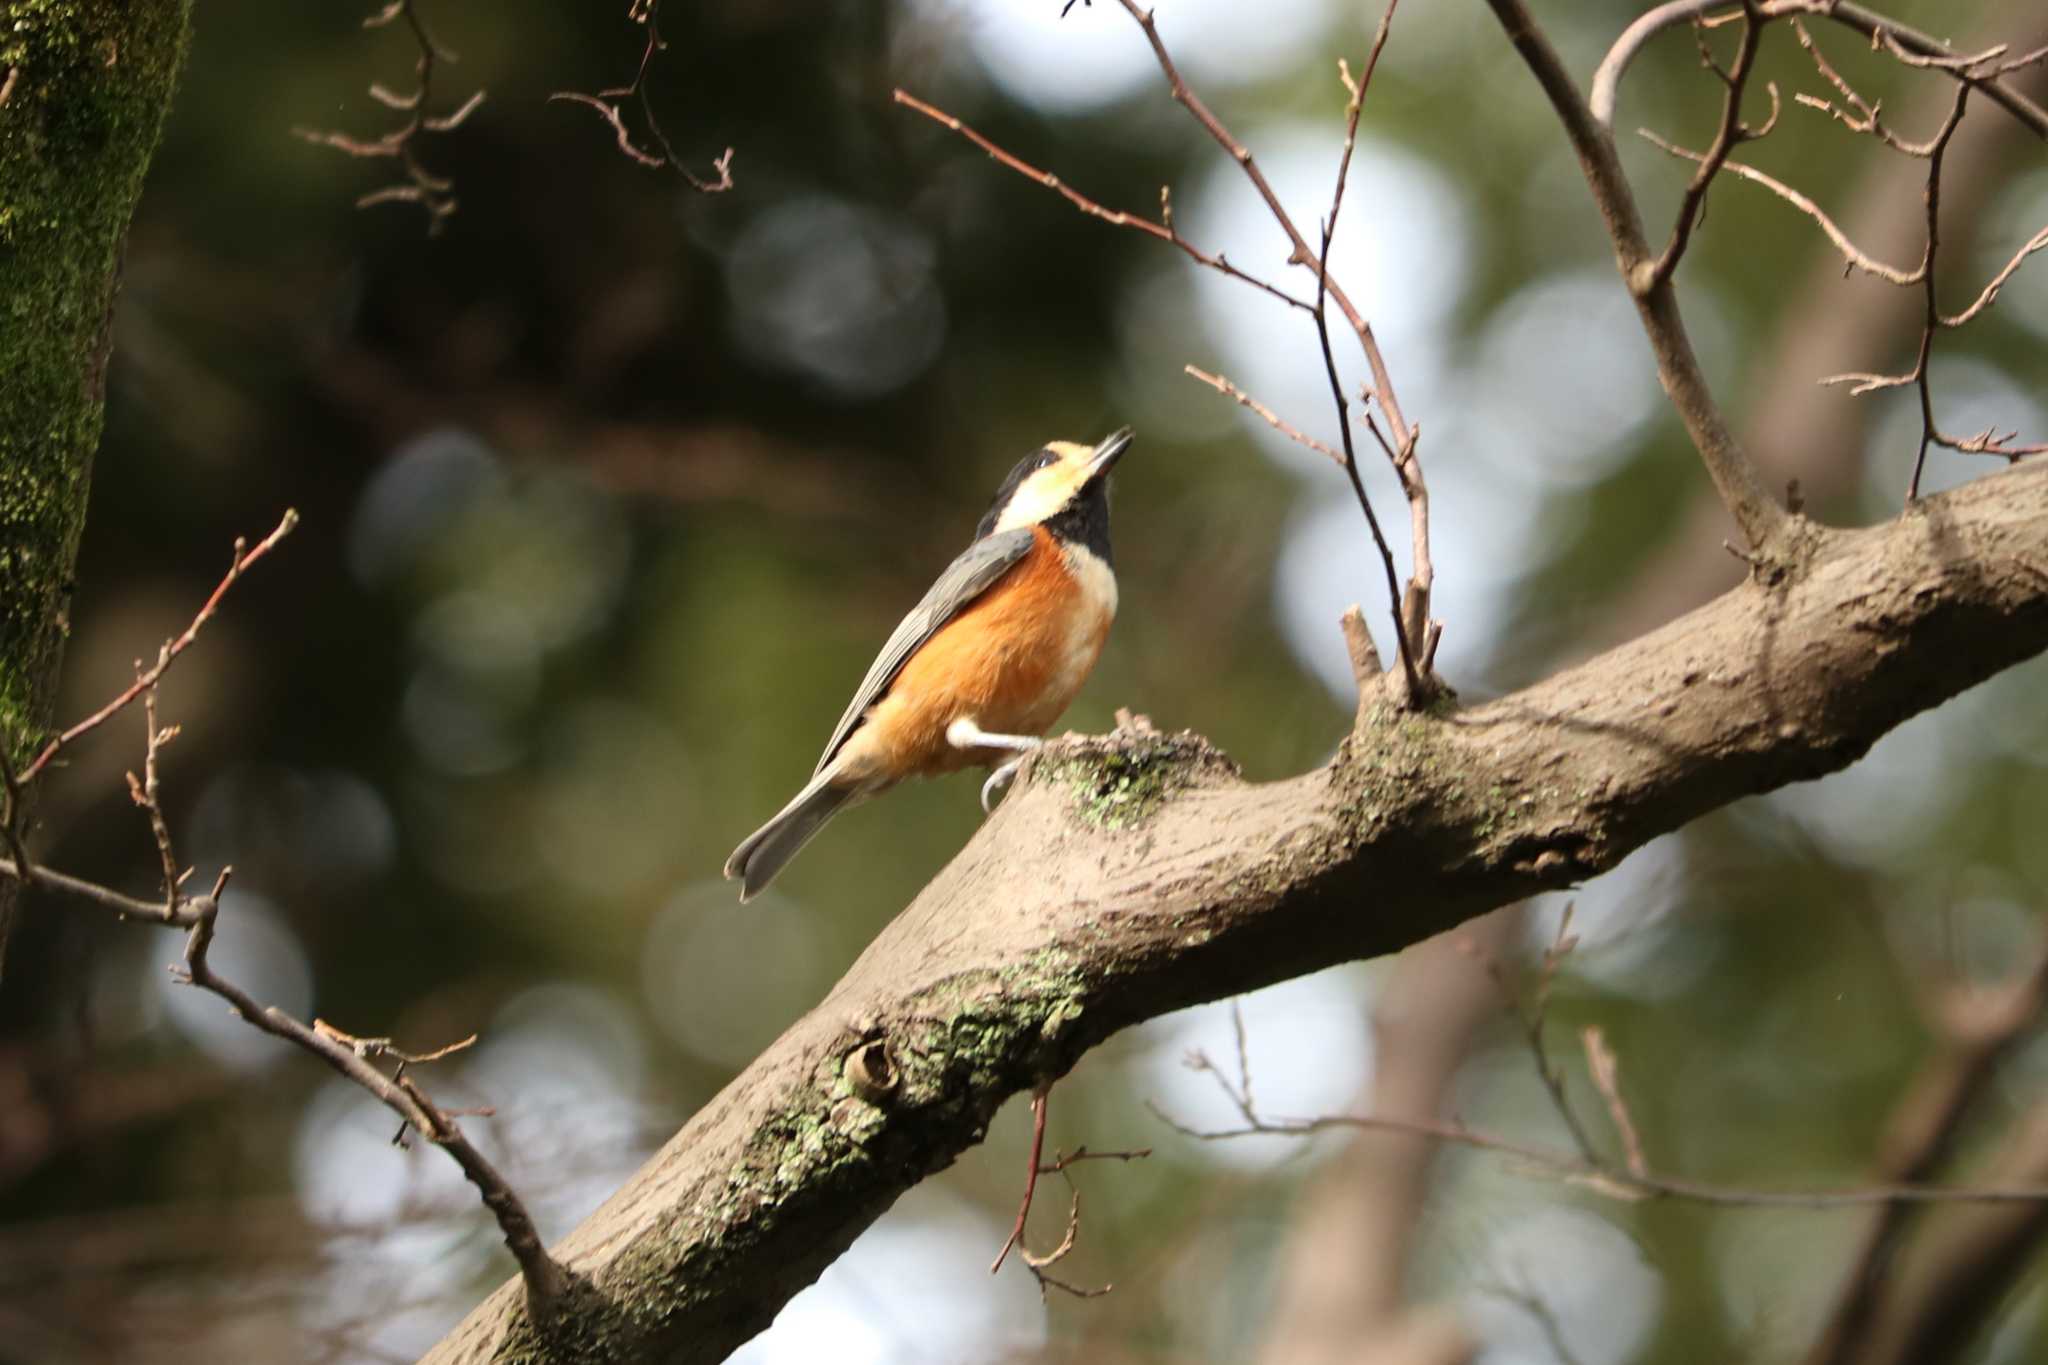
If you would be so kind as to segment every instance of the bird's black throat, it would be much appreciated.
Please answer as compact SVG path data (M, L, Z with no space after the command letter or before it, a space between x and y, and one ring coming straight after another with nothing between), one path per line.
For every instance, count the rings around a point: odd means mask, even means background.
M1107 472L1088 486L1064 508L1042 524L1059 541L1080 545L1092 552L1108 567L1113 567L1110 533L1110 510Z

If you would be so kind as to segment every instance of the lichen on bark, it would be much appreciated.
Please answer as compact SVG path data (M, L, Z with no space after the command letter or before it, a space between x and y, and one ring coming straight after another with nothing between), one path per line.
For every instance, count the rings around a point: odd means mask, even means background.
M37 743L49 723L57 669L68 628L70 584L84 522L92 460L101 433L111 312L119 278L121 247L184 60L189 31L189 0L6 0L0 7L0 224L0 555L0 740L17 759ZM0 967L13 910L11 882L0 888Z

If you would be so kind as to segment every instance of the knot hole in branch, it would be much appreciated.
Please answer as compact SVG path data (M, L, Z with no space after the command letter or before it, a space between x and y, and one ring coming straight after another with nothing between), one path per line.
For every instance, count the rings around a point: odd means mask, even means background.
M879 1106L886 1104L900 1087L902 1078L901 1072L891 1057L885 1039L877 1038L862 1043L846 1056L843 1065L843 1072L853 1093L866 1102Z

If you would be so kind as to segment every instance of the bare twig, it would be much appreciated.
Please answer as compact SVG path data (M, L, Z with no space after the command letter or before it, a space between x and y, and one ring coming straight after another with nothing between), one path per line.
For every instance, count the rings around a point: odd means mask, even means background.
M1365 518L1383 569L1407 699L1416 704L1427 699L1423 677L1416 664L1421 642L1413 640L1390 546L1362 482L1362 478L1354 444L1348 404L1337 371L1327 326L1326 301L1327 271L1319 271L1314 317L1320 350L1339 415L1339 431L1344 445L1342 468ZM1326 219L1322 233L1323 257L1327 257L1332 221Z
M1141 215L1108 208L1074 188L1052 172L1041 170L1001 147L954 116L898 88L893 93L894 100L962 136L1000 164L1062 196L1078 210L1115 226L1132 228L1174 246L1201 265L1248 284L1296 309L1312 311L1311 303L1237 267L1223 255L1204 252L1180 234L1172 221L1169 196L1162 190L1163 221L1156 222Z
M1288 439L1328 458L1340 469L1346 465L1345 454L1321 440L1304 433L1280 416L1272 409L1219 374L1213 374L1191 364L1184 366L1184 372L1257 415Z
M2014 459L2048 447L2015 445L2016 434L2001 436L1994 427L1964 439L1943 433L1935 421L1929 365L1935 331L1948 324L1935 301L1940 165L1973 88L1986 91L2047 137L2048 115L2036 122L2037 107L1999 82L2005 74L2048 56L2048 51L2006 60L2002 46L1972 55L1953 55L1941 44L1839 0L1741 0L1745 29L1743 50L1723 79L1731 86L1720 135L1706 153L1684 151L1645 131L1644 136L1665 150L1700 163L1687 194L1689 209L1717 169L1726 169L1769 189L1815 219L1852 266L1899 285L1920 284L1926 295L1926 320L1914 368L1904 375L1849 374L1825 382L1853 383L1855 394L1912 384L1919 389L1923 431L1907 496L1916 498L1930 445ZM1884 265L1856 247L1810 199L1760 171L1727 160L1727 152L1742 132L1735 101L1762 21L1810 13L1850 23L1903 63L1944 72L1959 81L1953 110L1933 139L1922 145L1899 138L1879 122L1876 106L1861 99L1825 60L1802 27L1798 35L1822 74L1848 102L1846 111L1807 96L1801 102L1824 110L1856 131L1869 133L1900 152L1928 159L1926 247L1920 267L1910 271ZM1623 33L1596 74L1591 104L1581 106L1568 77L1519 0L1494 0L1494 8L1557 107L1577 147L1640 302L1648 304L1665 285L1682 236L1654 263L1631 262L1633 205L1612 153L1611 125L1618 83L1634 57L1653 34L1681 21L1697 20L1712 6L1685 1L1659 6ZM2021 251L1964 316L1974 316L2033 249ZM1701 445L1711 469L1718 465L1714 452ZM1728 502L1728 479L1715 473ZM1685 410L1667 375L1667 389ZM1743 505L1729 503L1740 519Z
M1238 1110L1243 1124L1234 1128L1203 1130L1181 1122L1149 1100L1146 1105L1159 1120L1183 1136L1204 1141L1228 1141L1257 1135L1302 1136L1341 1130L1392 1132L1421 1136L1513 1158L1520 1166L1604 1196L1626 1200L1664 1198L1721 1207L1834 1209L1901 1203L1924 1204L2048 1204L2048 1184L1941 1185L1897 1182L1825 1189L1746 1188L1628 1169L1558 1149L1534 1145L1468 1127L1459 1121L1356 1115L1326 1115L1304 1118L1268 1117L1246 1102L1242 1093L1204 1052L1196 1051L1187 1058L1189 1067L1209 1073Z
M1939 329L1941 318L1936 289L1935 265L1939 246L1939 212L1941 169L1949 143L1965 112L1971 87L1966 83L1958 86L1952 113L1935 138L1928 155L1929 168L1924 198L1926 209L1926 236L1924 281L1925 319L1913 373L1917 387L1923 423L1922 435L1906 493L1907 503L1917 499L1929 445L1941 439L1934 413L1929 363L1935 335Z
M457 56L433 39L419 10L419 0L394 0L362 22L365 28L381 28L403 18L419 51L415 64L416 86L404 94L374 83L368 88L372 100L408 117L377 139L363 140L338 131L296 128L293 134L313 144L328 147L360 159L392 158L397 160L405 180L370 191L357 199L358 209L386 203L417 203L427 212L427 234L437 235L458 206L453 181L428 171L418 156L418 137L424 133L444 133L458 129L485 100L485 92L479 88L448 115L430 115L437 64L457 61Z
M1071 1167L1086 1161L1111 1161L1126 1162L1148 1158L1152 1155L1152 1148L1141 1148L1106 1151L1094 1151L1083 1145L1071 1153L1055 1152L1054 1160L1041 1166L1040 1174L1064 1173Z
M1352 669L1359 699L1359 712L1362 717L1369 701L1383 685L1384 668L1362 612L1357 604L1351 604L1340 617L1340 628L1346 643L1347 653Z
M695 191L706 194L721 193L733 187L731 164L735 150L729 146L712 164L716 179L702 178L688 169L677 155L653 109L646 80L654 56L668 46L659 29L659 0L631 0L627 18L646 29L646 41L631 83L595 92L557 91L548 100L582 104L597 110L613 129L621 152L636 163L653 170L668 165ZM649 135L661 148L658 154L636 145L623 117L622 106L626 99L636 99Z
M19 853L15 859L0 859L0 875L26 882L31 886L95 904L125 919L133 918L161 923L170 927L190 928L196 921L196 914L188 901L181 900L173 907L132 897L98 884L41 866L21 862ZM25 865L28 869L25 877L21 870Z
M2031 255L2048 248L2048 227L2044 227L2025 243L1983 289L1973 303L1959 313L1945 316L1941 319L1941 325L1948 328L1958 328L1969 322L1994 303L2000 291L2012 276Z
M990 1266L990 1275L998 1272L1013 1247L1022 1242L1027 1219L1035 1194L1037 1180L1042 1170L1042 1156L1049 1086L1034 1089L1031 1103L1033 1124L1032 1141L1023 1196L1011 1231Z
M570 1285L568 1273L549 1256L522 1202L494 1166L468 1141L452 1118L433 1104L409 1076L388 1077L370 1064L367 1056L330 1025L316 1030L274 1006L265 1006L213 970L208 954L216 931L220 898L232 870L224 868L210 892L187 902L194 913L182 965L172 969L175 979L223 998L246 1023L310 1053L365 1090L451 1155L493 1214L526 1282L529 1312L537 1323L548 1323Z
M1502 996L1503 1002L1528 1048L1539 1079L1585 1164L1599 1165L1599 1154L1567 1094L1563 1072L1550 1056L1546 1039L1548 1003L1558 972L1579 941L1570 931L1574 906L1566 904L1552 942L1544 951L1531 997L1525 1001L1498 958L1489 958L1485 965Z
M1325 281L1330 295L1357 335L1372 370L1376 399L1387 416L1397 447L1406 443L1410 430L1394 394L1392 381L1370 326L1342 288L1329 279L1322 259L1293 221L1250 152L1186 84L1158 32L1153 15L1134 0L1118 1L1140 26L1169 85L1170 93L1245 172L1293 248L1288 263L1303 266Z
M1914 1081L1894 1112L1878 1163L1879 1177L1892 1183L1928 1180L1953 1151L1965 1120L2013 1047L2034 1029L2048 1003L2048 951L2037 951L2033 965L2010 984L1994 991L1958 989L1947 998L1947 1008L1931 1012L1946 1041L1942 1051ZM1862 1357L1878 1303L1900 1249L1911 1211L1904 1203L1886 1203L1878 1211L1867 1228L1822 1335L1808 1358L1809 1365L1844 1365Z
M1646 239L1638 206L1621 166L1609 129L1586 103L1558 55L1521 0L1487 0L1504 31L1550 101L1571 142L1616 251L1618 267L1633 299L1665 388L1728 511L1739 524L1750 547L1773 559L1793 530L1792 520L1766 487L1754 463L1730 429L1693 350L1668 275L1660 277Z
M1846 107L1839 107L1829 100L1800 93L1794 96L1797 102L1825 113L1853 132L1871 135L1893 149L1911 157L1924 158L1931 154L1934 142L1914 143L1900 137L1882 121L1879 103L1864 100L1826 58L1804 24L1794 18L1792 27L1799 42L1815 64L1817 71L1840 95Z
M1918 497L1928 449L1938 445L1964 453L1989 454L2011 460L2048 451L2048 444L2017 444L2017 431L2002 435L1993 427L1964 438L1942 431L1935 416L1930 362L1937 332L1964 324L1987 308L2008 279L2030 255L2048 245L2048 229L2043 229L2014 255L1967 309L1953 316L1942 313L1938 302L1936 268L1940 242L1941 178L1949 145L1962 122L1973 83L1959 84L1949 113L1933 137L1922 143L1903 139L1882 123L1877 105L1862 98L1826 59L1803 27L1794 22L1799 39L1823 76L1841 96L1847 108L1802 95L1801 102L1824 111L1855 132L1870 135L1899 153L1929 162L1924 192L1926 235L1920 263L1910 271L1886 265L1859 249L1812 200L1759 170L1730 161L1722 167L1767 188L1817 222L1851 266L1898 286L1920 286L1924 300L1922 329L1913 367L1904 373L1849 372L1823 378L1825 385L1849 385L1852 397L1909 385L1916 387L1923 429L1906 495L1909 502ZM1974 56L1938 62L1913 56L1893 42L1893 55L1912 64L1951 70L1970 69L2001 57L2002 46ZM1683 150L1644 130L1641 135L1668 153L1698 162L1704 174L1712 155ZM2019 60L2031 61L2048 52L2044 51Z
M1851 267L1896 285L1905 286L1918 283L1926 271L1925 261L1911 270L1904 270L1876 259L1855 245L1835 222L1810 198L1766 173L1744 163L1729 160L1722 165L1721 170L1763 186L1814 220L1828 237ZM1638 130L1640 136L1667 154L1696 162L1704 162L1706 155L1671 143L1647 129Z
M1079 1232L1081 1194L1071 1178L1070 1167L1086 1160L1134 1160L1150 1156L1150 1148L1119 1151L1091 1152L1084 1145L1071 1154L1056 1153L1053 1162L1042 1161L1049 1084L1035 1089L1032 1098L1033 1129L1030 1158L1023 1197L1011 1230L990 1267L991 1275L999 1271L1013 1246L1043 1292L1053 1288L1082 1299L1107 1295L1114 1286L1082 1287L1046 1273L1050 1267L1061 1261L1075 1248ZM1062 1239L1050 1252L1035 1255L1025 1243L1026 1222L1034 1200L1039 1175L1055 1173L1067 1181L1071 1195L1068 1219Z
M1589 1025L1580 1031L1592 1080L1606 1103L1612 1121L1622 1142L1627 1169L1634 1175L1641 1176L1648 1174L1648 1165L1640 1137L1621 1092L1618 1061L1599 1026Z
M178 656L191 645L202 627L212 618L230 587L251 567L273 549L297 525L298 513L288 508L276 528L252 548L238 537L231 567L184 632L161 648L157 664L137 677L133 684L91 715L49 740L33 761L19 775L18 782L24 786L33 781L65 746L98 727L158 683Z
M177 728L160 729L157 719L157 688L151 687L144 695L146 730L144 777L139 782L132 772L127 775L132 800L145 811L150 823L162 870L162 887L165 909L175 908L178 887L183 879L173 849L169 827L161 806L158 770L158 756L161 746L176 736ZM160 650L159 663L165 662Z
M521 1268L531 1316L545 1327L570 1287L568 1273L549 1257L528 1212L498 1171L464 1136L452 1112L438 1107L405 1071L407 1067L436 1061L475 1043L475 1036L427 1053L402 1052L387 1038L358 1038L316 1018L311 1027L278 1008L264 1005L213 969L209 955L231 869L224 867L205 895L187 895L161 799L160 752L178 730L158 724L156 684L215 612L232 583L290 533L297 515L288 510L275 530L253 548L238 539L229 571L183 633L161 646L155 666L145 671L138 660L136 682L100 710L52 740L19 779L0 752L7 803L5 828L13 858L0 861L0 875L97 904L122 916L188 930L183 962L171 968L175 979L220 997L249 1025L314 1055L372 1095L448 1152L481 1195ZM29 863L16 820L22 806L23 787L68 743L93 730L139 696L143 696L146 730L143 776L127 775L130 798L146 812L161 865L162 899L153 903ZM389 1076L370 1063L385 1057L396 1058L397 1068Z
M1397 0L1391 0L1382 16L1363 71L1355 80L1342 62L1338 71L1348 93L1345 136L1328 213L1321 224L1320 250L1312 250L1250 152L1186 84L1158 31L1152 12L1129 0L1119 2L1139 24L1167 81L1171 94L1242 169L1293 246L1289 262L1312 270L1318 280L1314 314L1320 347L1336 407L1345 455L1344 468L1379 552L1388 582L1407 701L1419 706L1434 694L1425 668L1417 665L1433 626L1427 617L1433 578L1429 548L1427 491L1415 449L1420 435L1403 414L1373 329L1329 271L1327 260L1348 177L1362 105L1389 34ZM1364 489L1350 427L1349 403L1337 371L1328 332L1326 304L1334 301L1354 332L1373 376L1372 397L1385 415L1392 440L1380 437L1411 507L1412 570L1406 595L1399 590L1389 545Z
M2001 438L1994 427L1969 438L1955 438L1941 431L1935 418L1930 365L1936 332L1943 328L1960 326L1988 307L2004 284L2030 254L2048 244L2048 228L2021 248L1963 312L1951 317L1939 309L1936 274L1942 172L1948 147L1962 121L1972 84L1959 83L1951 111L1933 137L1919 144L1902 138L1883 124L1877 104L1864 100L1830 64L1803 27L1794 21L1795 32L1822 76L1833 86L1848 107L1843 110L1824 100L1802 97L1802 102L1825 111L1853 131L1870 135L1901 154L1929 162L1924 192L1926 236L1921 265L1911 275L1892 282L1920 284L1924 301L1921 334L1913 368L1904 374L1849 373L1823 379L1824 384L1849 384L1852 397L1910 384L1917 388L1923 430L1907 492L1908 502L1917 497L1929 446L1938 445L1970 453L1989 453L2011 459L2048 450L2048 445L2013 445L2017 431ZM1887 35L1883 43L1895 58L1911 66L1955 72L1976 72L1983 67L2006 73L2048 55L2048 47L2009 62L2004 60L2004 44L1970 56L1936 58L1912 54Z
M1590 113L1600 126L1611 131L1620 83L1631 63L1652 38L1670 27L1697 20L1711 10L1726 8L1729 0L1672 0L1641 16L1624 30L1598 68L1591 86ZM1770 0L1755 7L1763 19L1809 14L1838 23L1910 55L1941 59L1951 58L1946 43L1847 0ZM2036 135L2048 140L2048 111L2004 82L2003 73L1978 74L1943 66L1948 75L1977 87Z
M1397 474L1411 513L1411 572L1406 591L1395 599L1395 619L1404 678L1411 703L1419 703L1434 695L1429 669L1440 624L1430 619L1434 577L1430 548L1428 492L1419 457L1419 431L1402 421L1398 406L1374 391L1394 433L1391 443L1367 412L1367 422ZM1329 276L1327 260L1344 199L1363 103L1390 33L1398 0L1387 0L1361 75L1354 81L1343 59L1338 62L1340 77L1349 95L1344 138L1329 211L1323 222L1316 316L1318 336L1347 454L1346 471L1379 545L1391 588L1394 576L1390 553L1368 504L1352 446L1348 401L1338 377L1329 341L1324 305ZM1368 328L1359 334L1378 386L1387 382Z
M1649 285L1653 288L1668 281L1685 252L1695 225L1702 215L1705 197L1714 177L1738 143L1763 137L1776 122L1778 103L1776 85L1770 86L1773 108L1770 120L1761 129L1751 129L1741 119L1741 104L1762 35L1763 21L1756 11L1756 0L1742 0L1744 21L1738 49L1730 67L1723 73L1708 57L1707 64L1719 74L1726 87L1722 117L1717 134L1686 189L1668 244L1649 269Z
M563 91L551 93L548 100L583 104L596 110L613 128L620 151L629 158L648 168L659 168L667 163L663 156L642 150L633 142L618 105L594 95L578 92Z
M1340 69L1351 97L1347 107L1347 134L1330 212L1323 225L1323 250L1314 250L1280 200L1252 154L1187 85L1158 32L1153 13L1132 0L1118 0L1142 29L1174 97L1244 172L1293 247L1289 262L1311 270L1318 280L1318 332L1330 371L1327 331L1321 316L1324 298L1334 302L1352 328L1373 376L1373 398L1386 418L1391 438L1389 452L1409 500L1416 529L1409 599L1418 603L1426 618L1430 583L1426 495L1414 455L1418 433L1405 418L1395 393L1392 378L1370 324L1327 269L1328 244L1342 198L1360 107L1390 29L1394 4L1383 14L1364 72L1354 82ZM1430 696L1414 662L1429 626L1411 627L1413 614L1397 598L1396 615L1410 704L1421 704ZM1384 552L1384 538L1363 494L1354 457L1350 466L1354 489ZM1340 387L1335 391L1349 451L1347 404Z

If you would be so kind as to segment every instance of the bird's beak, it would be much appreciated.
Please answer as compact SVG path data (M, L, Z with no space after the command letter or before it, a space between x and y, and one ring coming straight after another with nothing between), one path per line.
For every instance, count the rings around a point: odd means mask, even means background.
M1125 426L1104 439L1094 450L1087 467L1086 480L1091 481L1105 476L1132 444L1134 439L1134 428Z

